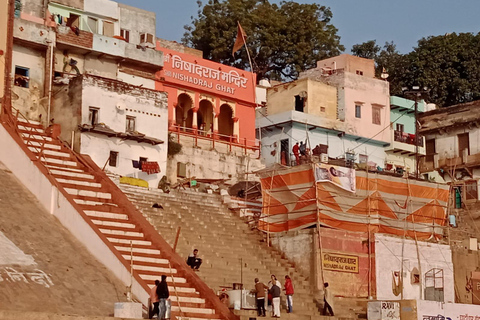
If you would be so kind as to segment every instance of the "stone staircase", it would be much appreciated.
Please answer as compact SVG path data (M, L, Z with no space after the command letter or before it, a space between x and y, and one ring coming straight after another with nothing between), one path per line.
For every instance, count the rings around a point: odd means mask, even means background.
M157 189L150 190L121 183L120 188L137 207L170 245L174 244L177 228L181 227L180 235L177 248L178 253L185 258L191 253L194 248L199 248L199 256L203 259L203 263L198 274L212 289L219 290L225 287L231 287L233 283L243 283L245 288L249 289L253 288L253 281L256 276L266 284L270 279L270 275L274 273L283 284L285 275L290 275L295 286L294 303L294 310L292 314L287 314L283 295L282 300L282 318L290 319L320 319L319 306L309 281L296 271L295 267L272 248L267 246L261 233L251 230L243 220L231 213L223 203L219 195L195 192L190 190L173 190L168 195ZM164 208L152 208L153 203L157 203ZM244 317L250 316L244 313ZM118 184L118 179L114 179Z
M15 132L19 135L27 148L26 152L33 161L38 162L46 168L50 181L62 191L79 213L122 263L129 273L132 260L133 276L148 294L155 279L159 279L162 274L166 274L172 300L172 318L183 316L192 319L238 319L218 299L214 294L157 233L104 173L93 162L90 158L75 154L59 140L47 135L39 123L20 119L11 118L11 122Z

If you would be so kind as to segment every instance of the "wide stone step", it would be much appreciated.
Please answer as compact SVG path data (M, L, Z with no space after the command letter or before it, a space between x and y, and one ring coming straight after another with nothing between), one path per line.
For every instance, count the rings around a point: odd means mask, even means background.
M64 188L67 192L68 193L75 196L84 196L98 198L106 199L110 199L112 198L110 193L98 191L94 191L67 187L64 186Z
M85 214L86 214L90 217L103 218L121 220L128 220L128 216L127 214L119 213L106 212L93 210L84 210Z
M67 171L55 169L50 170L50 172L55 176L61 177L65 178L65 177L82 179L89 180L94 180L95 178L94 176L86 173L83 173L81 170L77 171Z
M46 163L48 164L52 164L59 165L67 167L77 167L77 162L65 160L63 160L51 157L46 156L42 156L40 159L41 161Z
M63 184L68 184L72 185L85 186L95 188L101 188L103 184L99 183L90 181L80 180L75 180L63 178L57 178L57 181Z

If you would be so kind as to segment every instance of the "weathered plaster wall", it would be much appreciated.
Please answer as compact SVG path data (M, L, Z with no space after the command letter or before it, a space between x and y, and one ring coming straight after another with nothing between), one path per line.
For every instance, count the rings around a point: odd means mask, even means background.
M39 120L40 115L46 118L46 100L42 99L44 96L45 59L45 52L21 46L14 44L13 51L11 75L13 80L15 75L15 66L20 66L25 68L29 68L29 88L25 88L17 86L12 83L12 103L14 107L18 109L28 118L32 120Z
M347 72L356 73L358 69L358 71L362 71L364 77L374 78L375 74L374 65L374 60L353 56L349 54L341 54L341 55L326 59L317 61L317 69L324 68L339 69L343 69Z
M237 154L226 151L219 151L208 148L204 149L183 144L182 151L174 156L169 156L167 169L169 181L173 182L177 181L177 164L180 162L186 164L186 171L187 177L192 177L210 179L225 179L234 181L246 179L247 166L249 172L264 168L262 162L254 157L243 156L241 148ZM220 146L217 142L216 149L223 149L226 145ZM255 179L251 173L249 177L250 180Z
M84 1L82 0L52 0L51 2L57 3L70 7L78 9L83 10L84 6Z
M83 8L86 13L95 13L95 15L112 18L118 21L119 15L118 5L116 2L108 0L84 0L84 6Z
M155 81L152 79L145 78L138 75L133 75L124 72L118 71L118 73L117 80L125 82L134 85L138 86L142 86L144 88L155 90Z
M82 77L77 77L72 79L68 85L63 84L59 85L54 85L53 89L55 93L52 97L52 101L51 118L54 118L54 123L61 124L61 139L71 144L73 134L74 138L73 146L75 151L80 152L80 132L77 125L80 124L81 120L82 90Z
M472 303L472 291L467 291L466 288L468 284L466 279L471 279L473 271L478 271L479 259L479 251L473 251L462 248L456 248L452 250L452 254L454 269L454 277L456 288L457 293L456 297L458 303Z
M451 250L449 246L436 243L418 242L418 252L420 257L418 260L417 251L417 246L414 240L405 240L381 234L376 234L375 237L376 280L377 294L377 299L382 300L394 300L399 298L399 296L395 296L392 291L392 272L401 272L402 256L402 247L403 249L403 267L404 299L424 299L425 279L425 273L434 268L438 268L443 270L444 278L444 302L455 302L453 266ZM415 267L420 271L420 278L423 286L411 282L412 271Z
M129 35L130 37L129 42L135 44L140 44L140 35L144 33L148 33L153 35L153 39L155 42L155 35L156 17L154 12L147 11L137 8L118 3L120 14L119 13L120 21L120 28L124 29L129 31Z
M203 58L203 54L201 50L199 50L187 47L175 41L173 41L157 38L158 44L159 42L160 47L167 48L178 52L185 53L196 56L200 58Z
M23 6L22 9L22 13L40 18L44 18L45 14L44 7L44 1L42 0L21 0Z
M117 81L88 76L84 78L82 94L82 118L81 123L88 123L89 107L99 108L98 123L104 123L113 130L119 132L126 132L126 116L132 116L136 118L136 130L150 137L162 140L166 143L154 146L150 144L112 138L102 135L87 133L82 133L80 152L89 154L100 167L104 166L110 151L119 151L119 162L117 167L108 167L111 172L126 176L134 176L148 181L152 186L156 186L161 178L166 172L167 166L166 162L167 154L168 129L166 97L165 93L133 86ZM132 167L132 160L139 160L139 157L145 157L150 161L157 161L162 173L149 175ZM121 111L116 106L121 106Z
M267 103L268 115L278 114L287 111L295 110L295 97L303 92L307 93L304 112L307 114L320 116L331 119L336 119L337 95L337 89L324 83L305 78L293 82L279 85L267 89ZM324 111L321 110L323 106Z
M63 50L55 49L54 54L54 71L59 72L64 72L64 52ZM77 67L79 70L81 74L85 71L85 57L84 55L73 52L68 52L68 57L77 61ZM72 70L70 66L66 66L65 72L75 74L77 73L73 70Z
M84 63L85 72L89 74L95 75L112 79L116 79L117 75L117 63L115 60L106 58L100 58L96 56L86 55Z

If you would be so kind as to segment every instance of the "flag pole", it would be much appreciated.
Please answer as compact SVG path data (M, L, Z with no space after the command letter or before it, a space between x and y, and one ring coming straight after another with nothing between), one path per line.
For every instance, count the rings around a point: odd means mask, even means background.
M237 23L237 27L238 29L238 25L241 32L239 32L242 38L242 40L246 50L249 63L251 70L253 87L254 101L256 107L256 86L255 75L251 58L248 47L246 41L245 33L243 31L243 27L242 29L238 20Z

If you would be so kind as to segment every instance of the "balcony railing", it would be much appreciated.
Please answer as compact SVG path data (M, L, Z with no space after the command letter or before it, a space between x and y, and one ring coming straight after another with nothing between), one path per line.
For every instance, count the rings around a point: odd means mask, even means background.
M394 141L415 145L417 140L417 144L419 147L423 147L423 138L421 137L416 137L416 135L415 134L411 134L400 131L394 130Z
M215 149L220 152L231 153L235 150L242 150L244 155L251 154L249 155L255 154L255 157L260 158L260 141L243 138L239 138L235 135L225 135L197 129L193 128L183 127L176 125L170 128L169 130L175 137L176 142L183 144L185 143L190 146L194 147Z

